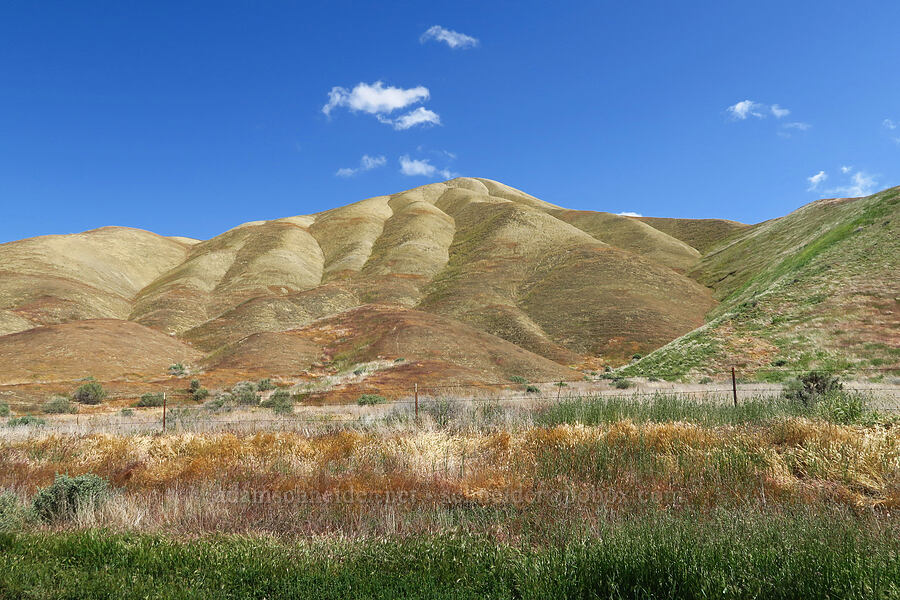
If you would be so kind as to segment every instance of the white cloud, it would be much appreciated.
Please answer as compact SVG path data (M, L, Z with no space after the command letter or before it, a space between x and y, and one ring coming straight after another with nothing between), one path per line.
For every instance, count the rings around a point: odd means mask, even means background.
M428 88L422 86L406 89L391 86L385 87L382 81L377 81L373 84L359 83L351 90L341 87L333 87L329 94L329 101L321 109L328 117L335 108L344 107L353 112L363 112L375 116L378 121L391 125L396 129L403 130L417 125L432 124L440 124L440 118L438 114L421 106L395 119L389 116L395 111L426 100L431 96Z
M362 172L368 171L385 165L387 161L383 155L375 156L363 155L360 161L360 165L355 168L340 168L334 175L341 177L350 177Z
M782 127L786 129L790 129L802 131L806 131L810 129L811 125L807 123L803 122L790 122L782 125Z
M850 173L853 169L853 167L851 166L843 165L840 167L841 173L846 174Z
M852 175L849 184L828 190L827 193L839 195L843 197L858 197L870 195L876 191L877 182L873 176L862 171L857 171Z
M383 115L408 106L428 99L430 95L428 88L422 86L406 89L391 86L385 87L382 81L377 81L373 84L359 83L351 90L337 86L329 92L329 101L321 110L328 116L335 107L345 107L354 112L360 111L375 115Z
M621 216L636 217L642 217L643 215L639 213L635 212L626 211L624 212L616 213Z
M476 38L468 35L447 29L438 25L434 25L424 32L420 38L420 42L423 43L432 40L446 43L452 49L474 47L480 43Z
M441 125L439 114L423 107L419 107L414 110L399 117L393 121L394 128L400 130L405 130L417 125Z
M773 104L770 108L773 115L777 118L782 118L790 114L790 110L785 108L780 107L778 104Z
M750 100L743 100L727 108L734 118L744 120L751 116L762 118L764 117L765 106Z
M814 175L807 178L809 185L806 191L813 191L817 189L820 184L826 180L828 176L827 176L826 172L822 170Z
M447 169L439 169L433 165L426 159L412 159L407 155L402 155L399 160L401 167L400 172L405 175L410 176L422 176L431 177L438 175L446 179L450 179L456 176Z
M890 130L894 130L898 128L899 124L891 119L885 119L882 124L884 127Z

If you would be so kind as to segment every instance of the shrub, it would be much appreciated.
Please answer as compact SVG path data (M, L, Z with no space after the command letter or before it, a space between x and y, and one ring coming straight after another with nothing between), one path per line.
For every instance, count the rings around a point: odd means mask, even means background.
M563 381L559 381L559 382L552 384L558 387L568 387L568 383L567 383Z
M75 515L78 511L99 506L108 496L108 480L93 474L85 474L75 477L70 477L66 475L57 475L54 483L38 492L32 503L32 508L36 516L46 522L69 519Z
M532 385L527 385L525 389L526 394L527 393L540 393L540 389L536 386Z
M189 392L193 393L200 389L201 387L201 382L197 379L192 379L190 382L188 390Z
M78 406L69 401L67 398L61 397L54 397L45 403L42 407L42 412L46 414L73 414L78 412Z
M120 411L120 415L124 417L128 417L133 416L134 412L131 408L122 408Z
M99 404L102 400L106 398L107 394L100 383L91 381L81 385L77 388L73 394L73 399L77 402L84 404L93 405Z
M509 380L514 383L523 384L528 384L529 382L527 379L521 376L517 375L514 375L510 377L509 376Z
M135 405L137 407L161 407L164 403L164 397L162 393L144 393Z
M47 424L46 420L29 415L25 415L15 418L11 418L7 423L8 427L25 426L43 426Z
M399 358L394 359L394 363L398 363L406 361L405 360L405 358L401 357L397 357Z
M11 492L6 491L0 492L0 532L17 530L22 528L26 519L26 512L25 508L20 502L17 496Z
M806 407L813 407L819 399L829 393L839 392L843 387L838 378L822 371L812 371L802 375L791 381L785 386L784 395L789 400L801 403Z
M272 382L270 378L265 378L258 381L256 388L259 391L267 391L275 389L276 385Z
M192 394L192 398L194 401L201 402L207 398L210 394L209 390L204 387L200 387L195 390L193 390Z
M358 405L362 406L367 405L374 405L384 403L387 401L385 397L380 395L372 394L364 394L359 397L357 401Z
M634 355L633 353L632 360L635 361L640 360L642 357L643 356L639 353L635 353Z
M617 389L627 389L631 387L632 383L627 379L621 378L613 380L613 387Z
M713 382L712 378L708 376L703 376L699 381L700 384L709 384Z
M0 417L8 417L10 413L10 409L9 405L5 402L0 401Z
M235 402L240 405L258 405L260 400L259 394L257 392L257 384L250 381L243 381L233 385L231 392Z
M293 413L293 405L294 401L292 395L286 390L281 389L277 390L261 403L261 406L272 409L274 413L281 415Z
M353 372L354 375L358 376L362 375L366 373L366 368L364 367L360 367L356 369Z
M176 363L168 366L168 374L179 377L183 376L187 373L187 369L183 363Z
M230 411L236 404L235 396L229 392L221 392L215 396L215 397L204 404L204 408L213 411L221 411L219 410Z

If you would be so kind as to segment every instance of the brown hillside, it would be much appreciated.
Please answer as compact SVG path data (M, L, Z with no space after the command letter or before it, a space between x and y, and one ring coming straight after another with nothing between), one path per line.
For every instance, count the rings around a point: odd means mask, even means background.
M126 378L132 379L164 376L169 365L179 362L196 362L202 355L180 341L160 332L132 322L108 319L98 319L39 327L25 331L0 337L0 385L58 381L71 381L89 376L104 381Z
M705 254L718 244L722 240L735 233L747 229L749 225L733 221L721 219L694 219L647 217L628 217L630 218L645 223L662 232L685 243L698 250L701 254Z

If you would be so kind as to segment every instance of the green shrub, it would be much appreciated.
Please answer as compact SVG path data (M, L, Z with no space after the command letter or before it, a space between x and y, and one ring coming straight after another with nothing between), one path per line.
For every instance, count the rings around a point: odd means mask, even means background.
M46 522L50 522L69 519L81 510L88 509L98 506L108 497L109 485L107 480L94 474L85 474L75 477L70 477L66 475L57 475L54 483L38 492L32 503L32 508L36 516Z
M358 376L362 375L366 373L366 368L364 367L360 367L356 369L353 372L354 375Z
M362 406L367 405L373 405L385 403L387 401L385 397L380 395L372 394L363 394L358 398L357 403Z
M189 386L188 391L192 393L196 392L197 390L201 388L201 382L197 379L192 379L190 382Z
M0 417L8 417L10 414L10 408L8 404L6 402L0 401Z
M532 385L527 385L525 389L526 394L527 393L540 393L540 389L536 386Z
M707 376L703 376L699 381L700 384L709 384L713 382L712 378L711 378Z
M795 380L790 381L785 387L784 396L789 400L800 403L809 408L814 406L818 400L828 394L840 391L843 387L838 378L828 373L820 371L813 371L801 375Z
M221 392L212 399L208 401L204 404L204 408L213 411L229 411L235 407L237 403L234 395L229 392Z
M642 355L638 353L634 353L636 354L633 354L632 359L634 361L640 360L642 357Z
M613 380L613 387L617 389L627 389L631 387L632 383L627 379L621 378Z
M80 386L76 389L72 396L75 401L83 404L94 405L98 404L106 398L107 394L100 383L91 381Z
M47 424L45 419L28 415L18 417L9 419L7 423L8 427L27 426L43 426Z
M22 528L26 520L27 512L17 496L11 492L3 490L0 494L0 532L14 531Z
M201 402L207 398L210 394L209 390L204 387L200 387L192 391L192 399L197 402Z
M257 384L251 381L243 381L233 385L231 392L236 403L240 405L259 405L260 397L257 391Z
M293 407L294 401L292 396L287 390L279 389L274 392L266 399L261 402L261 406L272 409L274 413L280 415L291 414L293 411Z
M144 393L135 405L137 407L161 407L164 403L164 395L161 393Z
M179 377L184 376L187 372L186 366L182 363L176 363L168 366L168 372L170 375Z
M401 357L397 357L399 358L394 359L394 363L400 363L405 361L405 358Z
M134 411L130 408L122 408L120 411L120 415L124 417L129 417L134 415Z
M517 375L514 375L508 378L511 382L524 385L529 383L529 381L525 378L521 376Z
M265 378L258 381L256 388L259 391L267 391L275 389L276 385L272 381L270 378Z
M568 387L568 383L563 381L559 381L559 382L552 384L558 387Z
M54 397L45 403L42 407L42 412L46 414L73 414L78 412L78 406L67 399L63 397Z

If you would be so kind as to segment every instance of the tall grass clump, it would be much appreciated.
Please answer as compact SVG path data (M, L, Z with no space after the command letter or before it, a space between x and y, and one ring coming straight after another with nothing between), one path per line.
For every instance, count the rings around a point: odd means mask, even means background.
M14 493L5 490L0 492L0 532L14 531L22 528L26 521L27 517L27 510Z

